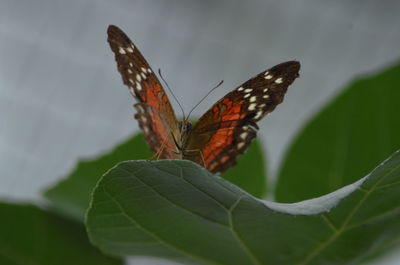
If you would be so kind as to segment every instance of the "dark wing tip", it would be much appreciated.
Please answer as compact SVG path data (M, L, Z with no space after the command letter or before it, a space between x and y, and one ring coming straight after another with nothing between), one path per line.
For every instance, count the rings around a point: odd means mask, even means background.
M117 52L118 48L118 47L122 46L123 47L128 47L132 42L126 34L118 27L114 25L109 25L107 31L107 36L108 34L107 40L109 43L111 47L114 52Z
M121 29L120 30L117 26L111 25L109 25L107 29L107 39L110 44L114 41L112 40L116 40L120 39L121 34L124 35Z
M281 63L277 65L268 70L276 76L282 76L289 77L294 79L298 77L299 77L300 65L301 67L300 62L296 61L289 61Z
M301 66L299 61L288 61L279 64L273 67L273 69L279 69L288 71L293 72L299 72Z
M116 34L118 33L123 31L118 27L114 25L110 24L107 29L108 36L109 35Z
M113 39L120 40L125 40L129 39L123 31L118 27L114 25L109 25L107 31L108 38L109 40Z
M287 62L289 63L288 67L290 72L296 73L297 78L299 76L299 72L301 67L301 65L299 61L291 61Z

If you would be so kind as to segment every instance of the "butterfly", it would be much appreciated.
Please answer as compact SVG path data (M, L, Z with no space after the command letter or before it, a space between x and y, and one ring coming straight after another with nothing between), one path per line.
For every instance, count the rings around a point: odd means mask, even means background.
M290 61L279 64L255 76L244 83L218 101L204 114L200 118L194 126L187 120L178 121L167 95L157 77L138 49L121 29L111 24L108 28L108 41L112 50L115 55L115 59L124 84L128 86L131 93L138 101L134 106L137 111L134 117L138 120L139 126L142 130L151 150L161 159L186 159L198 163L213 173L222 172L235 165L237 156L245 152L256 135L259 128L256 123L282 102L288 87L299 75L300 63L296 61Z

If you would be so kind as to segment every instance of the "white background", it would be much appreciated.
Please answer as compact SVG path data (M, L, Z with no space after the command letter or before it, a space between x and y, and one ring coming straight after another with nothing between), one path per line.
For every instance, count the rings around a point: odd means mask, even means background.
M354 0L350 1L316 0L271 1L209 0L188 1L180 0L155 1L101 0L0 0L0 198L10 200L40 200L40 192L66 175L79 158L95 156L111 148L139 129L133 118L133 101L117 72L113 56L106 41L106 29L109 23L117 25L125 31L140 49L154 69L161 68L164 76L187 111L210 89L222 79L226 82L194 112L198 117L214 102L230 90L265 69L284 61L296 59L302 63L301 75L289 89L285 101L266 119L261 122L259 135L267 150L272 175L278 169L280 160L292 138L308 119L355 77L373 72L390 65L400 59L400 0ZM142 258L133 258L135 264L171 264L166 262ZM399 264L395 253L374 264Z

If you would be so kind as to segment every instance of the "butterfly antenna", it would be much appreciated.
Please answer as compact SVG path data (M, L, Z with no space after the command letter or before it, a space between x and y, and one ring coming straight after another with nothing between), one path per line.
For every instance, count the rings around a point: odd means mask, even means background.
M166 86L173 97L178 104L182 112L183 116L183 120L185 120L185 114L183 108L178 100L171 89L168 84L163 77L161 73L161 69L159 67L158 72L161 78L166 85Z
M219 85L217 85L213 88L198 102L190 111L187 117L186 121L188 120L190 116L194 109L202 103L208 95L220 86L221 86L224 81L222 80L217 84Z

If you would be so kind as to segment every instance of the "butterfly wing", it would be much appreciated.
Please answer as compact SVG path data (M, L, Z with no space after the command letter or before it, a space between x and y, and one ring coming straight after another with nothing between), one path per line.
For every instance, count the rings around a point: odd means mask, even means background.
M188 150L186 159L192 160L200 164L204 164L207 169L212 172L222 172L236 164L236 156L243 153L249 146L251 142L256 136L258 127L257 122L270 112L274 110L276 106L282 102L288 87L299 75L300 63L296 61L289 61L277 65L263 72L252 78L228 94L216 103L203 115L192 129L188 138L186 150Z
M107 32L110 46L115 55L115 59L124 84L128 86L131 93L139 102L133 106L138 110L135 116L143 133L153 152L161 152L160 158L175 158L176 154L172 151L175 147L174 141L174 137L178 137L177 132L177 120L175 114L168 98L162 86L146 61L137 48L125 34L122 30L115 26L110 25Z

